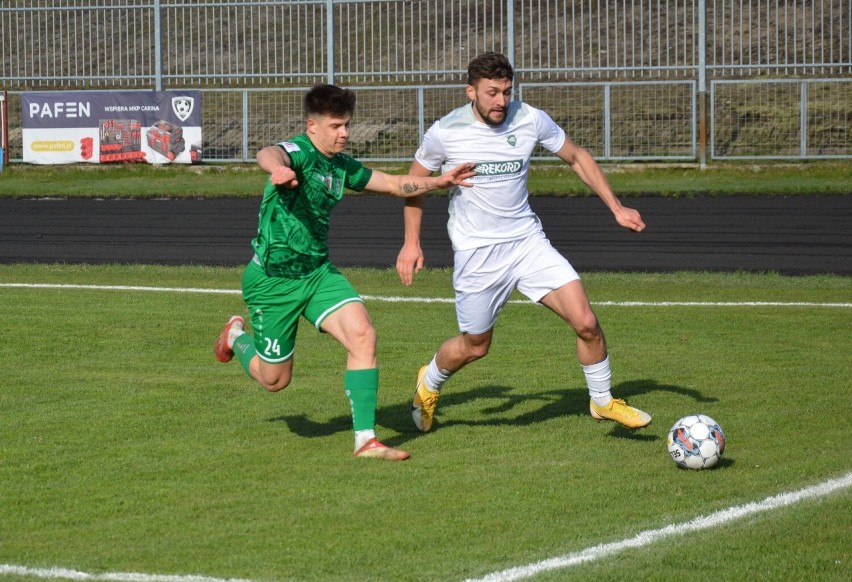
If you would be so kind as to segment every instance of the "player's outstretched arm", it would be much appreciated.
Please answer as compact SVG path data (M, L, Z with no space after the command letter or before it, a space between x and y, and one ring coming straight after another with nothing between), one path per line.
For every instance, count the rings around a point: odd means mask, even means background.
M566 162L584 183L601 198L613 213L619 225L639 233L645 228L645 224L640 214L637 210L623 206L612 190L600 167L588 151L578 146L570 139L566 138L565 145L555 154L561 159Z
M374 170L372 176L365 189L369 191L403 197L409 197L421 195L431 190L449 188L453 186L472 186L466 180L475 175L475 164L469 163L464 163L439 176L393 175Z
M421 228L425 195L405 198L405 204L403 213L404 229L404 241L396 262L396 270L403 285L410 286L413 282L414 276L422 270L425 260L420 241ZM433 173L415 160L412 164L408 174L415 176L428 177Z
M256 157L258 164L262 169L270 174L270 179L273 184L290 188L295 188L298 184L295 173L290 167L290 160L283 148L278 145L263 147L257 154Z

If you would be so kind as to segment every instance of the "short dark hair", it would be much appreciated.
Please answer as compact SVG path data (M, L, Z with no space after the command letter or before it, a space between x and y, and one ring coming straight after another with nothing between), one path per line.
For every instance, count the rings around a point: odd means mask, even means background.
M468 77L467 84L473 86L481 79L504 79L513 80L514 74L513 68L507 57L502 54L494 52L486 52L479 55L470 61L468 68Z
M328 84L318 84L311 88L304 98L304 110L306 117L313 115L329 115L335 117L342 117L351 116L354 112L356 97L355 93L351 90Z

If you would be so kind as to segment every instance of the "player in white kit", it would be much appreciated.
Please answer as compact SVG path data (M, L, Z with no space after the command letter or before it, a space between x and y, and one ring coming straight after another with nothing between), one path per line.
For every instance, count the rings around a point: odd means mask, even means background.
M564 161L607 204L618 224L638 233L646 227L638 211L620 204L598 165L587 151L573 143L545 112L511 98L514 70L505 55L486 52L469 62L466 93L471 102L447 114L427 130L409 173L421 177L468 162L476 163L476 176L467 180L472 186L451 188L448 229L454 252L453 281L460 334L443 342L431 362L418 371L412 413L416 425L423 432L431 430L440 393L446 381L464 366L487 355L496 320L515 287L530 299L549 308L571 326L577 337L577 357L584 371L590 396L590 413L597 420L612 420L632 429L647 426L652 420L648 414L611 395L611 371L605 338L579 277L568 261L550 243L528 201L527 181L531 154L538 143ZM420 242L423 196L405 199L405 240L397 260L397 270L403 284L410 285L424 260Z

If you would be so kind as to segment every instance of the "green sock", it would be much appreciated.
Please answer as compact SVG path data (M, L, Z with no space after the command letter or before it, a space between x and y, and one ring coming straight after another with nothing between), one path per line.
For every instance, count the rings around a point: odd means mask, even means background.
M374 429L377 403L378 379L378 368L356 370L345 370L345 392L350 401L353 420L354 431Z
M247 374L251 377L249 365L252 359L256 354L256 351L253 337L247 333L239 336L233 341L232 349L242 365Z

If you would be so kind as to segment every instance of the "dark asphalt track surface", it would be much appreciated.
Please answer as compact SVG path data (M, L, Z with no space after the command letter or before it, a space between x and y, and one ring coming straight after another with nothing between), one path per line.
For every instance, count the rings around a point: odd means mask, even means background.
M532 197L531 204L540 217L551 241L581 273L593 271L668 272L674 271L773 272L794 275L826 273L852 275L852 195L838 196L735 196L676 198L649 197L622 198L622 202L639 210L648 226L644 233L632 233L619 227L598 198ZM244 199L150 200L0 199L0 263L32 262L243 265L252 257L249 243L255 232L260 197ZM330 242L332 260L339 266L393 267L403 238L402 200L376 196L346 196L333 212ZM427 267L452 266L452 253L446 232L447 198L436 196L427 199L422 236Z

